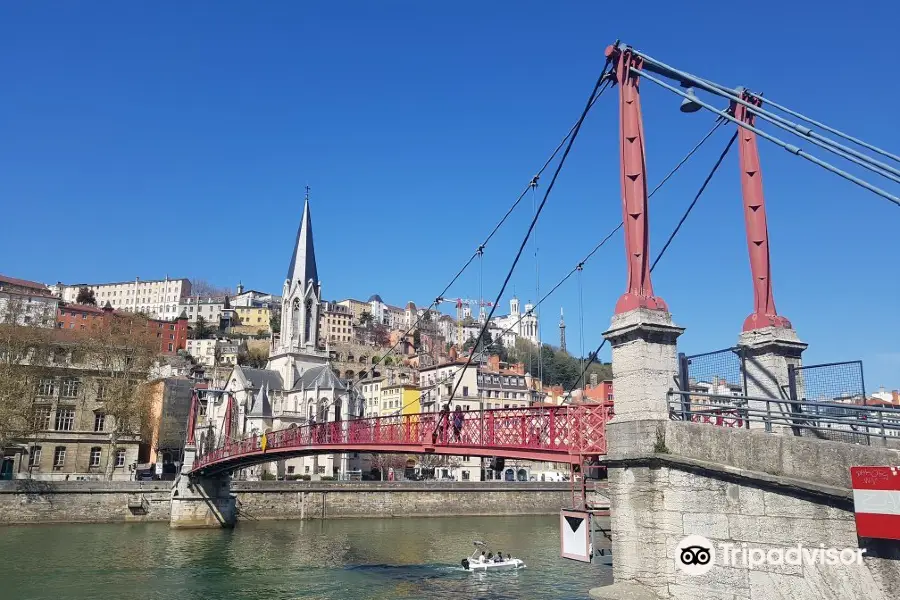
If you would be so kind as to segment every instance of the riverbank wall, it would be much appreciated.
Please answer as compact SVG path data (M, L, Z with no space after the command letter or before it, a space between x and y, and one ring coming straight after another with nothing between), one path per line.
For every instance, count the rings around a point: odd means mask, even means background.
M572 505L571 484L543 482L514 483L508 482L259 482L234 481L230 488L237 499L238 521L289 519L370 518L421 516L554 514ZM171 482L55 482L14 480L0 482L0 525L58 523L169 522L171 514Z

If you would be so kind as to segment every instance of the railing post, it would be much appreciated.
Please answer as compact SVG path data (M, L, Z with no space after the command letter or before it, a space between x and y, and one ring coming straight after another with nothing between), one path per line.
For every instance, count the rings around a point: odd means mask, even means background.
M549 412L549 439L548 448L555 448L556 432L556 410L552 407Z
M802 435L799 425L802 420L797 415L803 412L802 407L798 402L797 384L796 377L796 369L794 364L788 364L788 379L789 397L791 401L791 421L793 434L798 437Z
M488 435L487 444L492 445L494 444L495 436L495 419L494 412L492 411L488 413Z
M881 437L883 441L883 445L886 446L886 435L883 417L883 412L880 408L878 411L878 422L879 424Z
M766 399L766 411L765 428L766 432L770 433L772 432L771 413L771 401L768 399Z
M689 395L690 391L689 370L689 360L684 353L678 353L679 385L682 392L681 396L682 414L682 420L687 421L691 410L690 404L691 400Z

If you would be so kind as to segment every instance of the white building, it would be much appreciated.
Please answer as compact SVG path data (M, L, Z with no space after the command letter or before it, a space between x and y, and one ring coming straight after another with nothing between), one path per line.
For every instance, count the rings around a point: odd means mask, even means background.
M167 277L162 280L142 280L136 277L134 281L107 283L56 284L53 288L65 303L75 303L80 288L85 287L93 291L98 306L104 306L108 301L113 309L134 312L142 312L153 318L170 320L178 317L181 312L179 304L182 298L189 296L191 291L191 282L187 279L171 279Z
M0 322L14 322L19 325L28 325L46 327L55 327L59 299L51 293L47 286L41 283L13 278L0 275Z
M510 301L510 314L498 317L494 317L491 324L501 330L505 330L509 329L515 336L511 338L507 335L503 336L504 344L511 346L515 341L515 337L521 337L526 339L536 345L540 344L538 318L534 311L534 306L530 303L526 304L524 313L520 312L519 300L514 296Z
M364 410L361 397L336 376L325 352L317 347L319 337L319 314L321 310L321 285L318 278L313 241L309 204L307 199L284 286L281 307L281 335L274 342L266 369L254 369L235 365L224 390L233 394L239 412L237 435L241 437L310 423L344 422L349 418L357 418ZM351 458L347 453L282 460L249 469L245 476L255 478L266 472L279 475L342 476L359 469L358 458ZM198 434L210 426L216 431L221 431L225 401L222 393L207 408L206 423L198 423Z
M179 303L179 315L183 312L187 317L190 324L196 324L198 317L203 317L204 320L210 327L217 328L225 313L225 296L203 298L195 296L182 298Z

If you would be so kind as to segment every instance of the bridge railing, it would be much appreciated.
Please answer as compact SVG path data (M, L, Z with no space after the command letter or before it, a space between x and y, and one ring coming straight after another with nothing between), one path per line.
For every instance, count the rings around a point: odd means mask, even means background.
M498 449L535 450L574 454L606 454L605 425L611 415L611 405L583 404L570 406L530 407L462 412L460 418L457 413L424 413L376 417L289 427L225 444L199 457L195 464L197 468L232 457L252 454L270 450L321 446L376 447L408 446L412 449L442 446L460 446L461 455L468 449Z
M753 423L768 432L790 429L793 434L798 436L811 434L822 439L869 443L872 438L881 438L885 443L888 439L900 437L900 409L896 408L849 403L800 401L796 400L719 395L692 391L671 390L668 395L669 414L671 419L703 423L722 427L751 428ZM847 434L841 438L834 434Z

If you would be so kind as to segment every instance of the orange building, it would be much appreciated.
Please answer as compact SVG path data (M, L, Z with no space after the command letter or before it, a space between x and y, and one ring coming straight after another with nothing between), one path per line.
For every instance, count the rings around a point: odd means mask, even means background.
M70 304L60 303L57 312L57 328L63 330L87 330L100 320L121 315L133 317L133 313L122 313L113 309L109 304L101 308L91 305ZM185 349L187 340L188 322L186 316L171 321L152 319L147 319L147 329L159 339L160 350L161 354L174 354L180 349Z

